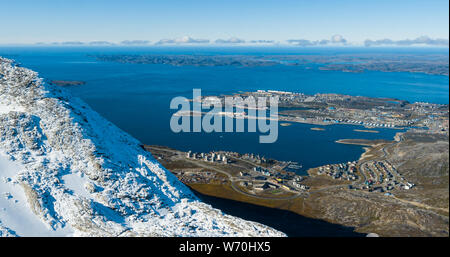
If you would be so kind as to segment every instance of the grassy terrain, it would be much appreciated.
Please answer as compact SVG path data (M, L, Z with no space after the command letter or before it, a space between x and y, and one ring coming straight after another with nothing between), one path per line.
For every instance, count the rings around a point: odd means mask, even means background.
M202 184L188 184L192 189L206 195L208 195L228 199L252 204L259 205L272 208L277 208L294 212L306 216L310 216L305 213L303 205L303 198L298 198L290 200L264 199L257 198L248 196L237 192L232 189L229 183L227 184L218 185Z

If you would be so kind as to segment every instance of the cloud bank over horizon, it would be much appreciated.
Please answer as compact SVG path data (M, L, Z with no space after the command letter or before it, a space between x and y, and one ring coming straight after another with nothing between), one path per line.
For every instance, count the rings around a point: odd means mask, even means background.
M332 36L330 40L326 39L312 41L307 39L290 39L286 41L289 44L293 45L306 47L307 46L317 46L336 45L347 45L347 41L342 35L336 34Z
M219 39L215 40L215 43L218 44L242 44L246 42L245 40L235 37L231 37L233 38L225 39Z
M249 43L254 44L275 44L280 43L275 41L276 40L250 40Z
M438 38L434 39L427 36L422 36L412 39L393 40L388 38L375 40L367 39L363 42L353 42L348 40L339 34L335 34L328 39L317 40L301 39L289 39L285 41L266 40L247 40L236 37L225 39L220 38L215 40L193 38L189 36L184 36L179 38L167 39L162 39L154 43L148 40L124 40L117 43L99 40L86 42L73 40L71 41L53 42L47 43L43 42L35 43L35 45L73 46L137 46L184 45L262 45L286 45L304 47L322 47L331 46L336 47L355 46L376 47L391 46L408 47L419 46L442 47L449 47L449 39Z
M206 39L195 39L188 36L184 36L184 37L173 39L162 39L154 44L156 45L175 44L206 44L210 42L210 40Z
M121 41L120 44L125 45L146 45L150 44L150 41L146 40L123 40L125 41Z
M437 46L449 46L449 40L447 39L442 39L438 38L436 39L432 39L427 36L422 36L415 39L411 39L397 40L397 41L389 39L374 40L370 40L370 39L365 40L364 45L368 47L373 46L411 46L416 45Z

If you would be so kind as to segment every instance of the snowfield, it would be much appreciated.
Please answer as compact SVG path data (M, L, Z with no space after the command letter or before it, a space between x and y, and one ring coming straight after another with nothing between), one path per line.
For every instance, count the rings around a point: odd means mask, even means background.
M11 60L0 57L0 236L284 236L284 234L264 225L227 215L198 200L189 189L161 165L147 152L142 149L139 142L99 115L78 98L74 98L62 88L44 83L35 72L18 66Z

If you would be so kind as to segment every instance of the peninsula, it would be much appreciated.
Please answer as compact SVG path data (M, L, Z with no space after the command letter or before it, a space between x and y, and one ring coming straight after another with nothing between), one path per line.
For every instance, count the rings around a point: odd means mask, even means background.
M206 153L184 152L160 146L145 146L158 160L184 183L192 189L202 194L239 201L272 208L287 210L303 216L355 228L356 233L376 233L381 236L448 236L449 206L449 168L449 152L448 135L410 132L398 133L395 141L375 140L341 140L340 143L364 145L366 150L360 159L352 162L330 164L308 170L308 176L300 176L295 173L295 168L302 164L268 160L254 154L243 154L222 151Z
M143 64L160 64L178 66L222 66L255 67L282 65L291 66L295 66L306 69L317 69L323 71L360 72L372 71L389 72L404 72L419 73L448 76L449 74L449 59L448 55L440 54L428 56L401 54L378 54L374 55L366 54L357 55L337 54L332 56L314 55L301 55L297 54L291 55L182 55L168 54L164 55L148 54L138 54L132 55L116 54L114 55L90 55L97 60L113 62Z
M357 129L357 132L377 133L377 130L368 130L374 128L408 129L413 128L417 131L428 131L428 133L449 134L448 104L437 104L421 102L410 103L406 101L392 98L381 98L335 94L320 94L308 95L303 93L271 90L258 90L255 92L246 92L233 94L231 97L239 98L244 100L249 97L256 99L259 97L277 97L279 100L279 107L284 108L278 113L278 117L270 117L265 119L278 119L283 124L289 122L295 122L316 125L329 125L340 124L361 125L368 129ZM225 95L211 96L202 96L201 99L192 99L192 101L196 101L206 105L219 103L223 106L227 106L226 98L231 96ZM249 115L247 107L243 105L234 104L230 107L244 111L238 113L230 117L239 118L256 118ZM187 112L179 115L191 116L196 115L204 115L204 112L198 113ZM230 116L223 113L218 113L214 115Z

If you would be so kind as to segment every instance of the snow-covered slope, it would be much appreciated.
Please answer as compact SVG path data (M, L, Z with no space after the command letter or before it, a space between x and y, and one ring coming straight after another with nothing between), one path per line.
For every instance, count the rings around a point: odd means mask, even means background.
M227 215L198 200L187 187L178 181L176 177L164 168L148 153L139 146L139 142L94 112L82 101L73 97L61 88L44 83L35 72L15 65L13 61L0 57L0 235L7 236L159 236L284 236L279 232L266 226Z

